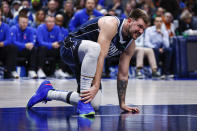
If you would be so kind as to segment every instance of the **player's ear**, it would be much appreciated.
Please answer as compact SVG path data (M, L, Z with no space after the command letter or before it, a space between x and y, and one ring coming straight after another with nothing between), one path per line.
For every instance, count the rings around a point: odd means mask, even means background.
M130 23L132 21L131 18L128 18L128 23Z

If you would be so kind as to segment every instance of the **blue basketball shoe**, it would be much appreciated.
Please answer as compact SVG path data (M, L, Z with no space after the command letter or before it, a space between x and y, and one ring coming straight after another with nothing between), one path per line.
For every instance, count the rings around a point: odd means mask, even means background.
M95 115L95 112L93 108L90 103L90 102L86 104L81 101L79 101L77 107L77 111L81 117L89 117L90 116L91 117Z
M49 90L54 90L54 88L53 88L51 83L49 82L51 81L43 81L39 87L36 92L30 99L28 102L26 109L27 107L28 109L35 105L36 104L43 101L43 102L47 103L45 102L50 101L50 99L47 99L47 95Z

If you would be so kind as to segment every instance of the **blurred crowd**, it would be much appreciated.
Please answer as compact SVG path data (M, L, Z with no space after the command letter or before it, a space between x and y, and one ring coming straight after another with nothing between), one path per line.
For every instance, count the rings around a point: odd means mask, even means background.
M51 76L58 78L73 77L72 71L60 60L59 50L60 46L59 42L65 39L70 32L73 31L82 24L91 19L101 16L115 16L123 18L126 18L133 9L140 8L146 11L150 17L149 27L145 31L136 41L136 47L134 56L130 64L135 64L135 76L140 79L144 78L146 74L144 68L145 65L149 65L151 70L150 73L151 73L150 77L157 77L164 79L167 77L173 77L173 56L175 52L173 52L172 38L177 35L188 35L188 31L195 31L197 28L196 20L197 22L197 1L193 0L112 0L114 1L106 0L0 0L0 50L0 66L5 68L2 68L4 78L20 78L20 73L17 69L17 67L24 66L25 68L26 76L33 78L44 78ZM105 65L105 69L103 73L103 77L110 77L110 66L118 64L117 58L106 59Z

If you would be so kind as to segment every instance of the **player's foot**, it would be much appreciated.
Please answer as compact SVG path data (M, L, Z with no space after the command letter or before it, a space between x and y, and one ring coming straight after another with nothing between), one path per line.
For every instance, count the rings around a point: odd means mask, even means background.
M89 117L90 116L91 117L95 115L95 112L93 108L90 103L90 102L86 104L86 103L81 102L83 101L79 101L77 107L77 111L81 117Z
M47 103L46 102L51 100L47 99L47 95L49 90L54 90L54 88L53 88L51 83L49 81L45 81L41 83L41 84L34 95L32 96L28 102L27 107L28 108L30 108L36 104L43 101L43 102Z

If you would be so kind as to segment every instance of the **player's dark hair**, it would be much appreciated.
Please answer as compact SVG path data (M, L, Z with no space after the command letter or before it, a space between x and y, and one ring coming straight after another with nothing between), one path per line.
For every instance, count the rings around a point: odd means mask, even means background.
M134 10L129 14L129 16L127 17L137 20L140 18L142 18L145 23L148 24L149 22L149 18L148 14L143 10L138 8Z

